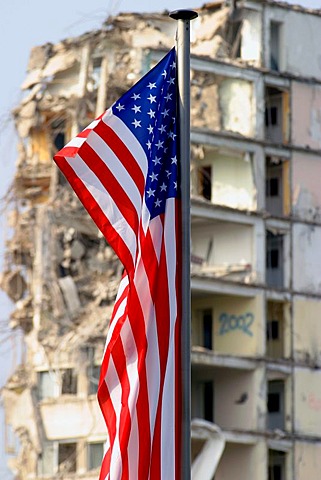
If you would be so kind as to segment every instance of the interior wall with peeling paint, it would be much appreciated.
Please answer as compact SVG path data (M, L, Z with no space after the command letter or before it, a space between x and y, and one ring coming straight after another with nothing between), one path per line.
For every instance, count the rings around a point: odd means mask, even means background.
M262 26L261 13L258 11L248 9L243 15L242 35L241 46L241 58L245 61L256 66L260 66L261 62L261 49L260 47L262 35Z
M228 430L232 428L243 430L258 430L258 411L256 407L257 398L260 388L259 378L251 372L245 372L237 370L231 370L228 376L223 370L219 370L216 375L216 379L220 387L215 390L215 382L214 380L215 401L215 411L214 418L220 418L220 423L223 428Z
M212 166L212 176L211 180L212 188L212 202L219 205L224 205L232 208L250 210L255 209L255 203L256 191L254 181L252 160L251 155L247 152L229 152L220 151L216 152L206 151L202 165L208 165Z
M205 127L215 131L220 130L238 133L245 136L250 136L254 134L256 126L255 111L255 99L253 89L253 83L243 79L223 77L219 75L211 75L198 72L192 72L191 83L191 121L193 126L198 127Z
M243 445L239 446L234 443L229 443L226 448L224 457L220 463L215 477L217 480L236 479L243 480L265 478L265 474L267 467L264 460L265 457L264 452L265 447L264 442L260 442L255 445ZM254 460L258 458L262 460L259 462Z
M225 222L215 222L213 225L199 226L197 230L192 233L192 252L196 255L201 258L207 263L209 267L220 267L237 266L245 268L247 264L252 266L252 246L253 230L252 226L232 224Z
M239 133L246 136L250 136L254 134L255 123L252 108L252 104L253 86L248 82L243 80L229 79L224 79L220 84L219 88L220 100L220 108L223 113L222 118L222 124L223 130Z

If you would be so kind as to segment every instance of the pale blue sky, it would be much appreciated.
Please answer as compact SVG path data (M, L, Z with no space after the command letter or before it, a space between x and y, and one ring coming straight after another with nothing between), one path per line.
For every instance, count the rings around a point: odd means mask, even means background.
M195 8L201 6L204 2L200 0L152 0L92 0L56 0L51 2L44 0L0 0L0 51L1 65L0 88L0 198L4 193L11 181L14 165L16 152L14 128L10 116L11 109L20 102L21 96L19 88L24 78L29 54L32 47L49 42L56 42L64 38L77 35L96 28L98 29L109 14L115 14L121 11L151 11L173 10L181 8ZM7 318L10 307L4 294L0 292L0 388L3 384L6 375L12 373L17 361L16 355L19 351L19 338L8 338L8 331L4 331L3 321ZM11 480L12 476L7 469L3 453L4 421L0 401L0 480ZM304 7L321 8L321 0L301 0L301 2L292 1L289 3L301 3ZM1 271L4 233L4 220L0 215L0 269ZM4 205L0 203L0 209Z

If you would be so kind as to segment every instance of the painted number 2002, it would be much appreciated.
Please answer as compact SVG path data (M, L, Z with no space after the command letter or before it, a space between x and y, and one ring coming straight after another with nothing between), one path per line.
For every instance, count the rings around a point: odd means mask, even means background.
M222 313L219 318L220 326L219 335L224 335L231 331L240 330L247 335L252 336L254 335L250 328L254 321L254 315L248 312L242 315L236 316L238 315L230 315L226 313Z

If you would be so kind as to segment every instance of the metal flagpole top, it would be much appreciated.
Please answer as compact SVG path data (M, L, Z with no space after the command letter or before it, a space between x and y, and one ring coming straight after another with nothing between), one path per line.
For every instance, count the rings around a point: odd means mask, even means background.
M192 10L181 9L179 10L175 10L169 13L169 16L174 19L177 20L192 20L198 17L198 13L197 12Z

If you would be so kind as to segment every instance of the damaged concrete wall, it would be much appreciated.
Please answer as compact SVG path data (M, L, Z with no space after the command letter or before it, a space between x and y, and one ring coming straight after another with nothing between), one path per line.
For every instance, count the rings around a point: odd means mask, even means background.
M311 478L318 478L319 473L321 469L321 443L319 442L306 443L297 441L295 447L296 457L295 466L295 470L297 474L299 479Z
M308 153L294 152L292 158L292 177L293 181L292 196L292 210L294 215L304 220L315 222L319 222L321 218L321 194L318 179L320 175L320 156Z
M84 402L78 402L71 398L64 401L48 403L42 403L40 407L40 413L43 419L44 432L47 440L64 440L72 438L76 439L90 436L100 436L101 440L105 441L105 424L96 398L91 399ZM66 418L68 418L68 430L66 430ZM80 419L82 419L80 424Z
M292 105L292 142L296 145L300 146L304 148L319 149L321 148L321 86L317 84L309 84L292 81L292 95L291 99Z
M192 344L202 346L202 325L201 318L204 310L211 309L213 318L213 335L212 342L215 353L220 354L250 357L256 357L264 354L264 333L263 322L264 318L262 314L263 310L263 296L258 296L251 298L224 295L218 296L214 295L206 299L194 299L192 303Z
M267 5L265 12L264 39L265 51L265 66L270 67L271 25L271 21L280 24L280 70L305 77L312 77L321 80L321 65L315 59L320 57L321 53L321 46L319 40L320 19L319 15L307 15L306 13L295 10L281 8L276 5ZM297 41L298 32L300 32L300 42Z
M321 374L320 370L308 370L301 368L296 368L294 388L295 388L294 397L294 401L296 406L295 413L295 431L303 435L315 437L319 435L321 427Z
M215 9L215 6L214 9L208 9L205 8L201 15L191 24L191 54L208 56L213 58L220 57L228 57L230 45L227 41L225 34L225 27L230 15L230 10L228 7Z
M297 291L321 294L321 280L320 276L321 266L321 256L315 253L319 251L319 247L321 243L321 226L308 225L297 223L293 225L293 289Z
M254 89L253 82L241 79L224 77L217 75L196 71L192 71L191 84L191 118L192 126L197 127L205 127L209 130L234 132L246 136L254 135L256 124L255 114Z
M36 405L36 399L32 387L32 383L28 381L28 372L24 369L20 369L20 376L17 371L11 378L2 392L3 404L4 404L6 428L13 430L20 443L19 447L18 456L9 459L9 467L15 472L24 472L25 478L36 471L38 458L41 451L42 434Z
M260 11L247 6L239 9L237 4L232 7L216 2L205 4L200 15L191 25L191 50L192 54L214 58L224 59L228 61L232 59L236 62L260 66L261 62L261 53L260 48L262 25L261 15Z
M293 306L294 338L294 356L298 362L302 362L312 367L321 366L321 333L319 328L321 311L321 301L316 299L299 298L294 301Z

